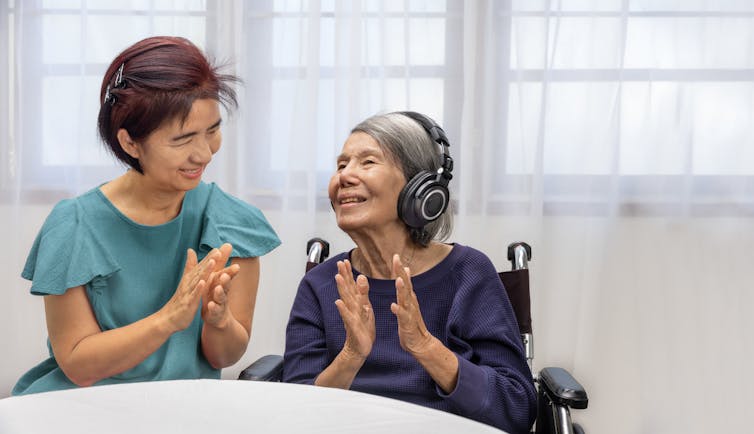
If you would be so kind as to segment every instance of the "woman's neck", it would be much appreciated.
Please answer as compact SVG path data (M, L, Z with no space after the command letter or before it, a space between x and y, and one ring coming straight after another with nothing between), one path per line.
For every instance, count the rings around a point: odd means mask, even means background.
M135 222L144 225L157 225L166 223L176 217L180 212L185 192L168 192L157 189L150 185L143 175L131 169L119 177L103 185L100 189L103 193L118 210Z
M403 236L392 237L382 236L378 238L365 236L359 237L352 237L358 247L352 252L351 261L356 269L367 276L380 279L396 279L393 270L393 255L398 254L404 267L408 267L413 271L418 259L422 256L423 247L416 244L406 232Z

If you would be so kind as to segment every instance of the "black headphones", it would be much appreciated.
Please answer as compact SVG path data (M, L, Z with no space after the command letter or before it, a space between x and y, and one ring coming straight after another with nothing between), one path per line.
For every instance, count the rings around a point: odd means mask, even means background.
M434 172L426 170L420 172L411 178L401 192L398 199L398 215L410 228L421 228L438 219L449 206L449 194L448 185L452 177L453 161L449 154L448 149L450 145L444 130L430 118L417 112L405 111L399 113L412 119L424 128L434 143L440 146L443 160L441 167Z

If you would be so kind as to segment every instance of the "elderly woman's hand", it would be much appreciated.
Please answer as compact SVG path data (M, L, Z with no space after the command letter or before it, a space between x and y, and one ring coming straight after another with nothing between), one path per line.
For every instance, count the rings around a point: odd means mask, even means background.
M433 341L433 337L429 332L423 320L418 301L412 285L409 268L403 266L399 255L395 254L393 257L393 271L396 277L396 302L391 304L391 311L396 315L398 323L398 331L401 347L406 351L415 356L424 352L430 348Z
M342 351L346 356L363 360L369 355L376 337L375 319L371 304L368 297L369 285L365 276L360 274L354 282L350 261L345 260L337 262L338 272L335 278L340 298L335 303L342 319L346 332L346 340Z

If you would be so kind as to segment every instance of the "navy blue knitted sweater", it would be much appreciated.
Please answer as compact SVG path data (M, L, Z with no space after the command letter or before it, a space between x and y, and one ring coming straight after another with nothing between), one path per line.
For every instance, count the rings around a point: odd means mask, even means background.
M456 354L459 362L458 382L454 391L447 395L438 387L420 364L400 347L396 318L389 308L396 297L395 280L369 279L369 295L376 321L376 339L371 352L352 384L351 389L410 402L450 412L498 427L510 433L527 432L536 415L536 397L531 373L526 363L515 317L504 289L490 260L482 252L456 243L450 254L434 268L411 279L427 329ZM310 384L331 363L342 348L345 340L345 330L334 302L339 298L334 278L337 273L336 262L348 258L350 253L341 253L311 270L301 281L287 325L283 380L287 382Z

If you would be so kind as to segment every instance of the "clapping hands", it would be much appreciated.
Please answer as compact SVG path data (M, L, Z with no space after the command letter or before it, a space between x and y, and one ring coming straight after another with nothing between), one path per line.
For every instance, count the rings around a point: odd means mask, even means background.
M354 280L351 265L348 260L338 262L338 273L335 277L340 299L335 302L345 327L346 335L343 352L349 356L355 358L365 359L370 353L376 337L374 313L368 296L369 286L367 279L364 275L360 275ZM424 322L416 295L413 289L409 268L402 265L400 256L396 254L393 258L393 271L396 278L396 302L391 304L391 311L397 317L399 339L403 349L413 355L421 354L429 348L433 339Z
M237 265L225 266L232 251L232 246L227 243L218 248L213 249L200 263L193 249L188 249L186 261L182 277L174 294L161 310L169 325L173 331L183 330L189 326L193 320L201 302L201 314L205 323L217 327L223 327L228 321L230 312L227 305L228 284L241 268Z

